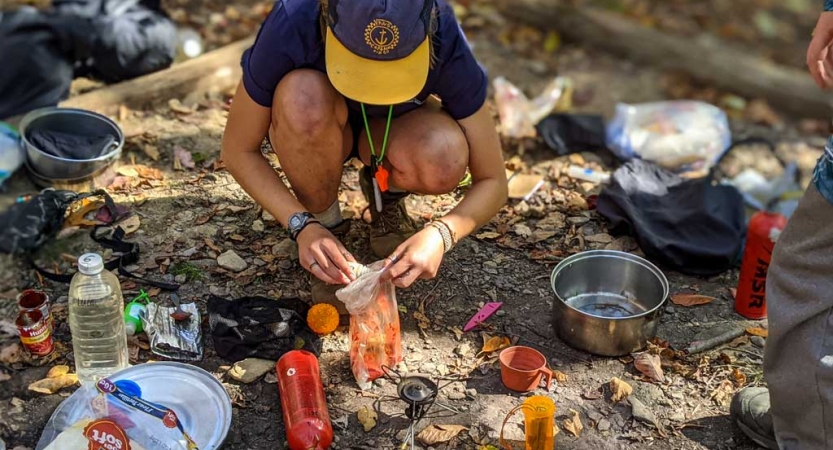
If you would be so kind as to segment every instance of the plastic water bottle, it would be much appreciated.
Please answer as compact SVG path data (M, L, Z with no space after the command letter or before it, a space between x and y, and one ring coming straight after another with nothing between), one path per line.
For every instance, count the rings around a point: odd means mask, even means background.
M326 398L319 372L318 360L314 354L301 350L292 350L281 357L276 364L276 368L283 419L288 445L291 450L327 450L333 441L333 432L326 403Z
M78 261L78 271L71 281L69 292L69 320L77 375L82 385L94 385L98 380L129 366L125 323L123 318L124 304L118 278L105 268L101 255L90 253L81 256Z
M596 171L592 169L573 165L568 168L568 176L572 178L581 180L596 184L607 184L610 180L610 173L606 172Z

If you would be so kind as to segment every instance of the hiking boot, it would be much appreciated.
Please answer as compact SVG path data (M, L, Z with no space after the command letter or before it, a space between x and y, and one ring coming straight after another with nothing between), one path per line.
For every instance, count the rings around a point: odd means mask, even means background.
M360 173L359 177L361 189L370 206L371 217L370 246L374 255L379 258L385 258L391 255L399 245L412 236L416 231L416 226L408 214L404 200L410 194L406 192L400 193L382 192L382 212L377 212L372 179L369 167L364 167Z
M770 398L768 389L760 387L749 387L738 392L733 398L730 410L732 418L745 435L764 448L772 450L779 450L775 437L770 409Z
M339 314L343 316L348 314L343 302L338 299L335 294L337 290L343 287L343 285L331 285L326 283L310 273L310 290L313 304L325 303L330 304L338 310ZM343 243L343 239L348 233L350 229L350 222L345 219L342 223L330 229L331 233Z

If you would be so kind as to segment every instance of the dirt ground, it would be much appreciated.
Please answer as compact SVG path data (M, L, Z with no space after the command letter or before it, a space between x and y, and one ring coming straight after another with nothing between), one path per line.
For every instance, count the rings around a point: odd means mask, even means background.
M506 141L505 150L509 165L524 172L544 175L547 184L527 202L512 201L480 234L464 240L447 256L437 279L419 282L411 289L398 291L406 369L452 382L440 392L439 402L457 411L454 415L437 407L417 426L418 431L430 423L464 425L468 430L437 449L496 447L504 415L528 396L510 392L501 383L497 364L475 365L483 340L480 332L456 334L485 301L502 301L503 309L480 331L539 349L567 379L531 393L549 396L557 404L558 449L755 449L728 420L728 398L738 386L763 384L760 364L764 340L746 336L729 346L685 358L672 353L664 382L652 382L641 375L627 358L599 358L570 348L554 337L551 321L553 296L548 280L554 264L566 255L591 248L611 248L640 253L632 238L607 236L605 222L585 202L599 187L574 182L561 174L571 162L614 169L613 156L588 154L557 159L539 141ZM230 298L248 295L309 298L307 279L281 226L269 220L223 169L214 170L226 114L222 101L206 101L195 112L155 111L125 111L119 119L129 139L121 162L147 165L162 171L165 180L151 181L129 176L116 179L115 198L140 218L141 226L129 238L142 246L142 258L136 272L185 281L179 293L185 302L194 301L204 314L208 293ZM616 102L641 102L667 98L666 74L575 45L563 45L555 59L524 58L488 33L470 32L473 49L493 77L502 75L535 95L555 74L572 78L576 88L573 111L600 113L609 117ZM18 259L3 258L0 269L0 320L12 320L15 293L29 287L43 287L58 303L56 339L64 345L52 361L41 366L20 363L0 366L11 378L0 382L0 435L9 448L33 448L50 414L75 388L47 396L27 390L28 383L43 378L51 365L73 362L65 308L67 285L41 280ZM346 328L324 338L321 368L336 437L334 448L398 448L407 427L401 403L379 401L396 394L393 382L379 381L366 393L359 390L350 371ZM737 284L737 270L709 279L694 278L667 271L672 293L698 293L716 298L712 303L696 307L666 306L657 337L676 350L736 328L767 327L765 322L747 322L734 313L730 288ZM221 378L235 401L233 423L224 450L262 450L286 447L277 387L266 377L247 385L228 379L226 362L216 355L210 338L206 338L206 357L196 364ZM798 162L806 183L823 137L799 130L800 123L788 119L761 127L742 115L732 122L735 137L762 136L775 141L780 157ZM367 226L361 218L365 203L358 190L356 167L348 163L340 197L342 208L354 225L346 244L358 255L369 255ZM726 161L721 171L732 175L749 166L771 176L780 171L763 149L753 146L741 150ZM39 256L69 270L63 255L101 250L83 232L52 242ZM652 425L634 418L628 402L612 402L608 382L615 376L633 385L633 394L657 419ZM463 193L410 199L408 206L413 217L424 221L451 208ZM0 208L36 188L19 173L0 197ZM232 249L247 262L249 268L238 275L217 266L217 254ZM364 433L355 412L363 406L379 409L379 425ZM543 217L560 223L541 240L530 239L517 224L534 229ZM198 169L173 171L174 148L190 151ZM585 428L577 438L564 430L571 409L577 411ZM523 440L520 414L505 426L508 439ZM138 293L139 285L123 279L126 299ZM413 314L422 307L430 323L418 323ZM160 359L142 349L137 362ZM156 147L162 157L153 161L145 148ZM153 301L168 302L168 294L158 293ZM0 349L15 340L0 337Z

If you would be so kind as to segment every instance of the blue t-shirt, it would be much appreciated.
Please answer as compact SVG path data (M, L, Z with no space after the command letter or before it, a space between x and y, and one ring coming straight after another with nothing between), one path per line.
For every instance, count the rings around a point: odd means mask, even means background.
M242 58L243 81L247 92L255 102L265 107L271 107L276 86L285 75L294 69L307 68L326 72L324 45L319 19L320 11L319 0L278 0L270 14L265 20L252 47L245 51ZM394 115L397 116L416 108L433 94L440 98L444 107L454 119L459 120L470 116L479 110L485 102L487 87L487 78L485 72L475 59L463 33L456 20L452 8L443 0L435 0L438 16L437 30L433 37L434 64L430 69L424 89L412 101L394 106ZM388 106L367 106L368 115L378 117L387 115ZM347 98L348 107L355 112L361 111L357 102Z

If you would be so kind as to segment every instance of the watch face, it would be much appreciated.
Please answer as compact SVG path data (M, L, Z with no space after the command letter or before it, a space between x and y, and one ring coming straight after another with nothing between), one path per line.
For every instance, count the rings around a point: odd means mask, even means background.
M289 225L292 228L296 228L300 226L302 222L302 218L300 216L294 215L290 218Z

